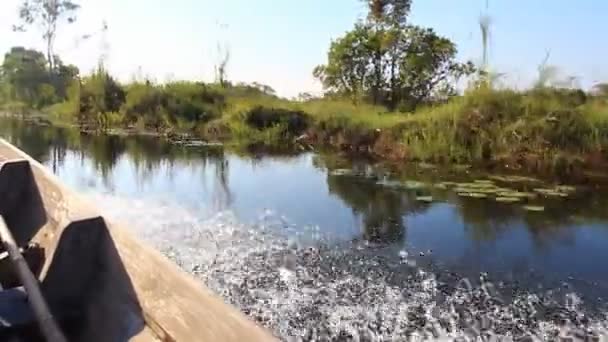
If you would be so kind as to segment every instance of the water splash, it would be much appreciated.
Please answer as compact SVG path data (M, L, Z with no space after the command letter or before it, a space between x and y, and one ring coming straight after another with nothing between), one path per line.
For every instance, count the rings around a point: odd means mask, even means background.
M119 220L153 245L187 271L192 273L216 293L283 339L295 341L378 341L474 339L496 337L518 339L526 336L539 340L548 340L568 336L597 337L606 330L606 317L591 317L583 310L581 298L573 293L566 293L561 302L552 294L515 293L509 301L499 295L508 290L503 283L495 287L484 273L476 284L449 273L437 273L417 267L413 253L403 250L392 257L371 252L364 242L335 247L325 244L322 237L317 236L314 245L301 235L285 234L292 226L287 219L270 210L262 211L256 224L243 224L230 210L214 214L185 209L160 200L142 200L95 194L92 198L111 219ZM311 233L320 234L313 226Z

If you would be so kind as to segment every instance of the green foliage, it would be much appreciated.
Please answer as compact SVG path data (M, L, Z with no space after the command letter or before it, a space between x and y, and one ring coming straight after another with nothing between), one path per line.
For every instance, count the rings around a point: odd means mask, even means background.
M178 82L162 86L158 86L148 83L136 83L128 86L126 90L126 101L120 110L125 114L126 123L131 124L143 123L144 127L160 130L164 130L176 125L185 126L188 122L194 126L199 123L207 122L220 116L225 106L224 95L219 91L202 83Z
M111 127L111 123L117 120L110 118L110 113L115 113L119 111L125 100L125 93L121 86L114 80L104 68L101 64L96 71L91 76L84 78L75 92L78 97L78 104L77 120L79 125L89 129L93 128L105 130Z
M272 128L280 124L288 133L295 135L301 133L308 127L309 119L305 113L301 111L295 111L282 108L266 108L261 106L257 106L245 114L245 122L250 126L260 130Z
M58 57L57 60L57 67L55 73L49 74L44 55L40 52L19 47L13 47L10 51L5 54L1 69L0 78L0 99L6 102L18 102L23 103L25 107L40 109L55 103L63 99L67 96L67 88L71 82L78 77L78 69L71 65L65 66Z
M9 99L30 104L33 106L39 103L41 90L49 90L40 87L44 84L48 84L50 80L45 66L46 62L43 54L37 51L27 49L20 47L15 47L5 54L2 66L2 71L3 79L9 88L7 90Z
M575 90L545 88L522 92L481 88L469 92L463 97L455 99L448 104L419 111L412 115L409 121L401 127L402 142L407 146L411 159L468 162L526 155L533 155L542 159L551 159L557 152L577 155L599 151L608 147L608 106L599 102L583 102L587 99Z
M356 103L363 99L379 104L384 104L393 109L399 106L405 110L413 109L422 102L430 100L434 93L441 89L443 94L450 94L454 80L473 72L473 67L471 63L462 64L455 61L457 49L451 41L438 35L431 29L405 24L410 5L410 1L369 0L370 14L367 22L358 22L352 31L347 32L344 36L332 42L329 50L327 63L316 67L312 74L321 81L327 91L350 97Z

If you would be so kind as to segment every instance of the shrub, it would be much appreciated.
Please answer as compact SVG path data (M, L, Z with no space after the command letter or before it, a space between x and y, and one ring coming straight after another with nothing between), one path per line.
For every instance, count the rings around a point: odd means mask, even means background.
M245 117L246 123L250 126L259 130L272 128L282 125L287 132L293 135L299 134L305 130L308 127L309 121L308 115L301 111L278 108L266 108L261 106L257 106L250 110Z

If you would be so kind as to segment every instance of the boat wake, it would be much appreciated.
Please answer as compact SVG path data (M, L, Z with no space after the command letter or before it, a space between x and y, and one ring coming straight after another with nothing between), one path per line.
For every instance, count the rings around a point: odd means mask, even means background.
M91 194L91 198L99 205L106 216L123 223L221 296L256 321L272 330L280 338L291 341L364 341L449 340L456 338L472 340L497 338L539 340L569 339L596 340L607 337L608 322L605 314L588 312L577 295L565 288L537 293L518 291L504 283L493 284L488 274L482 274L479 279L462 279L457 274L418 267L406 250L394 255L383 254L363 242L355 242L340 246L331 246L316 235L314 243L306 236L283 233L284 226L278 216L269 211L263 212L255 224L244 224L230 211L213 214L201 213L162 201L133 199L111 195Z

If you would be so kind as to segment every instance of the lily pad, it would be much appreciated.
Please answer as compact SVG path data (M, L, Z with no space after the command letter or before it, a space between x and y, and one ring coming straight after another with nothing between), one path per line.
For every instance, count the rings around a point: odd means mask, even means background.
M566 193L573 193L577 191L576 187L572 186L564 185L559 185L555 187L555 189L557 192Z
M391 188L398 188L402 187L402 183L398 181L392 180L382 180L375 183L381 186L383 186Z
M524 199L526 198L531 199L535 198L537 196L533 193L516 191L501 191L496 194L500 197L510 197Z
M500 203L516 203L521 201L521 199L516 197L497 197L495 200Z
M433 164L427 163L422 162L422 163L417 164L418 167L422 169L436 169L437 167L437 166Z
M487 194L474 192L458 192L457 194L462 197L476 198L479 199L487 198L488 196Z
M466 171L472 168L472 165L466 164L456 164L452 166L453 169L457 171Z
M416 199L417 201L429 203L433 202L433 197L431 196L420 196L416 197Z
M483 188L479 189L474 189L476 190L475 192L484 194L489 195L495 194L499 192L501 190L498 188Z
M454 192L459 193L457 194L464 193L468 193L475 192L475 189L468 188L464 187L456 187L458 188L454 188Z
M425 183L424 183L417 181L408 180L408 181L403 182L402 185L405 188L410 190L414 190L423 188L426 186Z
M487 177L492 180L504 182L509 183L536 183L540 182L538 179L530 177L511 175L491 175Z
M555 189L537 188L539 189L534 189L534 191L542 195L547 197L551 197L555 198L559 197L563 198L568 197L568 194L557 191Z
M465 182L463 183L458 183L459 186L464 187L469 187L473 188L480 187L484 187L484 185L482 184L471 182Z
M524 210L532 212L542 212L546 209L542 206L539 206L527 205L522 207Z
M356 174L355 171L354 171L350 169L337 169L330 171L329 175L330 174L332 176L352 176Z
M475 198L479 199L483 199L488 197L488 195L483 193L469 193L467 197Z
M443 186L448 187L453 187L459 184L455 182L445 181L443 182L437 184L445 185Z

